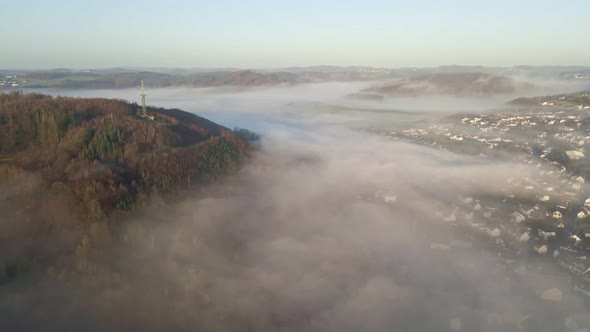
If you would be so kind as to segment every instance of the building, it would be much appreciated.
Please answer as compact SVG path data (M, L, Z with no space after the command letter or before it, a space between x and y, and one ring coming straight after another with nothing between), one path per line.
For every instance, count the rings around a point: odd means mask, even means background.
M574 150L568 150L570 151L566 151L566 155L567 155L569 159L574 160L579 160L585 158L585 156L582 152Z

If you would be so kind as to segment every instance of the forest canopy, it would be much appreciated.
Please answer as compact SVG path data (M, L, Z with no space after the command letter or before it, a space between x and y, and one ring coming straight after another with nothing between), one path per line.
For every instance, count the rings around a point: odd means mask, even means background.
M0 282L27 269L31 260L54 255L39 245L49 236L58 239L53 249L59 254L78 248L75 243L91 228L106 227L138 208L145 206L150 200L171 197L176 193L192 190L218 177L236 171L251 151L247 141L228 129L196 115L175 109L147 108L153 119L139 115L140 106L123 101L98 98L88 99L52 97L34 93L26 94L14 92L9 94L0 94L0 213L3 220L0 224Z

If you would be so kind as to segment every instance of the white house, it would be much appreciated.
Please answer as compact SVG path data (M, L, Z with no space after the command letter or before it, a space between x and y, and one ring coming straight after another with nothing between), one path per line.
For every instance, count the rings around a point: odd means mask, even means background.
M454 222L456 221L456 217L454 213L451 213L449 216L444 218L443 221L448 222Z
M543 255L547 253L547 249L548 250L546 245L543 245L537 248L535 248L539 254Z
M487 232L490 236L495 237L499 237L501 232L500 231L498 228L496 228L492 230L488 229Z
M582 152L574 150L568 150L570 151L566 151L566 155L567 155L569 159L573 160L577 160L585 158L585 156Z
M395 196L384 196L383 198L385 203L393 203L397 202L397 197Z
M571 239L575 241L575 244L579 244L577 243L581 242L581 238L576 235L573 235L569 237Z
M554 232L546 232L539 229L538 231L538 235L544 239L546 240L551 237L555 237L556 233Z
M479 228L483 228L487 226L487 222L482 220L476 220L471 222L471 226Z
M518 212L514 212L512 215L513 219L514 217L515 222L519 223L525 220L526 219L525 216Z

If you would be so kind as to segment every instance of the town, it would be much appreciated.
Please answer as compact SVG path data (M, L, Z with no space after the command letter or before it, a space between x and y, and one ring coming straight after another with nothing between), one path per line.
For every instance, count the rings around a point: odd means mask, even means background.
M437 235L426 237L432 251L451 252L473 250L489 245L492 250L496 251L505 269L513 273L526 274L527 269L536 271L539 264L546 265L568 275L571 290L552 288L539 291L544 300L560 302L564 292L575 293L590 301L590 187L586 184L590 177L590 162L587 158L590 144L590 99L587 92L577 94L536 100L535 107L512 107L496 113L451 116L441 123L428 124L411 128L374 129L369 130L388 138L432 147L438 149L485 159L521 163L533 170L523 178L509 177L501 196L478 197L466 195L449 198L447 210L434 211L434 216L448 232L444 237L438 229ZM387 204L394 204L399 198L393 194L376 193L376 198ZM580 103L580 96L589 100L585 103ZM575 96L575 104L567 99L571 96Z
M24 81L17 79L17 75L7 75L9 76L1 77L0 75L0 89L3 88L17 88L21 86L22 84L27 82L26 80Z
M509 177L503 197L479 197L463 196L450 198L447 211L435 211L435 217L453 230L447 239L430 242L431 249L441 251L472 249L476 247L476 239L485 239L492 244L509 269L521 270L528 264L535 264L534 257L561 267L563 272L570 274L571 289L590 300L590 189L585 182L590 179L590 162L586 156L590 142L590 103L573 105L568 107L556 106L556 102L541 100L535 108L511 108L498 113L470 115L458 115L447 118L448 122L402 129L372 129L372 131L392 139L430 146L434 148L491 160L510 161L530 165L534 170L531 175L523 178ZM385 203L397 202L397 196L382 196ZM559 294L559 300L563 290L549 290ZM562 96L558 101L567 102L566 96Z

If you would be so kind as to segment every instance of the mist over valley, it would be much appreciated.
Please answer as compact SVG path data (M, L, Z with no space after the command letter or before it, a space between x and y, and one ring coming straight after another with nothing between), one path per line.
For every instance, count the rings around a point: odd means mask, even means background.
M587 300L586 271L573 272L559 264L583 264L588 240L583 237L585 219L576 217L589 193L584 180L588 174L585 164L549 153L551 160L537 154L530 137L541 137L551 129L532 127L528 123L556 121L576 132L586 130L585 110L543 106L542 98L523 108L506 105L511 100L490 96L472 98L452 96L390 98L378 101L349 99L346 95L373 86L374 82L335 82L306 85L246 89L220 88L177 88L147 89L149 112L157 116L155 107L171 107L191 112L230 128L246 128L259 134L254 152L234 174L194 187L173 200L154 194L130 212L72 227L52 226L65 229L74 252L63 250L33 258L21 254L3 255L7 265L27 261L31 268L8 265L0 305L5 315L0 324L3 328L27 330L62 328L156 330L351 330L392 331L456 330L483 331L530 330L556 331L569 324L585 324ZM36 90L44 94L82 98L104 97L137 102L139 89L107 90ZM3 200L18 200L23 194L10 189L11 182L3 182ZM55 238L36 237L35 247L56 247ZM4 204L2 214L14 215L15 204ZM573 149L584 151L585 139L575 142ZM35 309L25 321L21 315L34 305ZM13 227L15 221L3 219L4 227ZM555 210L564 216L554 219ZM519 127L508 126L514 120Z
M311 1L108 1L32 0L2 2L0 69L0 332L122 331L449 332L589 332L590 323L590 46L584 37L590 29L589 1L448 1L417 0Z

